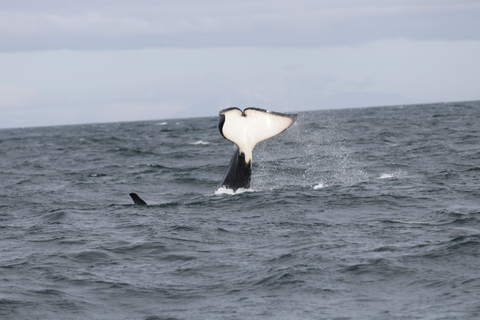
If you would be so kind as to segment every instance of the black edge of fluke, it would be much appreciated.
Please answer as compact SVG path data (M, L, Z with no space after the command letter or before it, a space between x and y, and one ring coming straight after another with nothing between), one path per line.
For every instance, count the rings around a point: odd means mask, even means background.
M148 204L135 193L131 193L129 194L132 199L136 205L146 205Z

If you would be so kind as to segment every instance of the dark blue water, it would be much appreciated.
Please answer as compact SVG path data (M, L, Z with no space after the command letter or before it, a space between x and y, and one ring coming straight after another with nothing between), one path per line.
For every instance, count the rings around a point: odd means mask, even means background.
M233 195L213 193L227 168L234 147L217 132L217 117L194 119L0 130L0 319L479 319L480 315L480 102L375 108L300 113L296 124L280 135L258 145L254 152L254 171L251 191ZM137 192L150 206L135 206L128 193Z

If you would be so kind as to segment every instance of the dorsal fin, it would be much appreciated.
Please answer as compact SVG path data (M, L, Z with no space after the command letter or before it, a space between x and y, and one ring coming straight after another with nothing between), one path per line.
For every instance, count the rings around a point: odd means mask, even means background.
M147 203L143 200L135 193L131 193L129 194L132 199L133 200L135 204L140 205L147 205Z

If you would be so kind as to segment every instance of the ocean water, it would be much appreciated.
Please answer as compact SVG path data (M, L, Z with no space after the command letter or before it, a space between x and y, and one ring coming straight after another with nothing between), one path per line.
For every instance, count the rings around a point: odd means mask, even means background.
M300 113L296 124L280 135L259 144L255 149L251 191L235 194L214 193L226 170L234 147L218 133L217 117L190 119L0 130L0 319L476 319L480 318L480 102L456 103L306 112ZM128 193L137 192L149 205L135 206Z

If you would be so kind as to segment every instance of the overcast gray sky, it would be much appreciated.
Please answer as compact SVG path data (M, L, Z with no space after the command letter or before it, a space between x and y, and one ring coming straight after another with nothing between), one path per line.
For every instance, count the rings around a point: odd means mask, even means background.
M134 1L114 0L14 0L0 2L0 128L47 125L174 118L181 117L215 116L220 109L233 106L241 107L256 106L278 111L291 111L470 100L480 99L480 1L476 0L390 0L338 0L334 1L294 0L221 1L217 0Z

